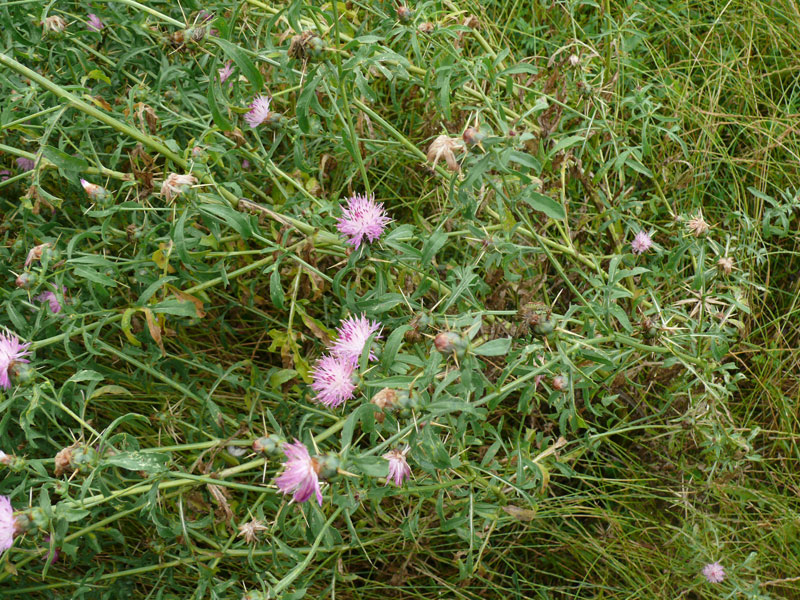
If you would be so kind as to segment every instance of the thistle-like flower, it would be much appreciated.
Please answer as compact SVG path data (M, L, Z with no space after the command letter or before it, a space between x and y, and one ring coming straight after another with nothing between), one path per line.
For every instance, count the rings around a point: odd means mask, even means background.
M171 173L162 183L160 192L167 202L171 202L174 198L183 193L191 186L197 183L197 179L191 174L181 174Z
M635 236L631 244L631 249L634 254L642 254L647 251L652 247L653 243L652 239L649 233L641 229Z
M15 520L12 507L9 499L5 496L0 496L0 553L10 548L13 544L15 529Z
M387 480L385 485L388 485L389 481L393 481L396 487L402 487L405 480L410 479L411 474L411 470L407 462L406 457L409 450L408 445L402 450L392 450L381 456L389 462L389 468Z
M232 61L228 61L222 68L218 69L218 72L220 83L224 83L233 73ZM233 81L229 84L232 85Z
M250 105L250 111L243 117L250 127L255 129L266 121L270 116L270 110L271 97L263 96L257 96Z
M44 25L45 29L54 33L61 33L66 29L67 25L66 21L61 17L57 15L53 15L45 18L42 24Z
M450 170L456 172L460 170L460 166L455 157L455 152L464 149L464 142L459 138L441 135L433 140L428 149L427 154L427 160L432 163L432 168L435 168L439 160L443 158L447 164Z
M25 171L29 171L34 169L35 165L35 160L24 157L18 157L15 161L17 165L21 170Z
M284 443L284 452L287 458L283 473L277 477L275 481L278 488L285 494L293 493L293 499L298 502L305 502L314 494L321 507L323 500L320 488L318 475L319 465L315 459L311 457L305 445L296 438L294 444Z
M104 23L93 13L88 14L87 28L90 30L99 32L105 27Z
M703 576L711 583L721 583L725 579L726 575L723 566L718 562L706 564L702 570Z
M346 242L358 249L364 241L374 242L380 237L391 220L386 214L383 203L375 203L374 194L368 196L356 194L347 199L347 207L342 207L343 216L338 219L337 226L338 231L344 235L349 237Z
M696 237L701 237L709 231L709 225L703 218L702 212L698 212L698 214L690 219L687 223L687 229Z
M28 363L29 361L23 357L29 354L27 349L31 343L21 343L15 335L10 334L0 333L0 388L7 389L11 388L11 383L9 373L11 368L17 363Z
M335 408L354 396L355 385L352 380L355 365L348 361L334 356L323 356L316 364L311 374L313 379L311 386L316 393L315 400L323 405Z
M251 544L257 541L258 532L263 531L268 529L262 522L254 518L252 520L239 526L239 537L244 537L246 543Z
M379 339L381 325L380 321L370 321L363 314L358 317L349 317L343 321L337 331L338 336L336 342L330 347L331 355L348 361L357 367L365 344L371 335L377 333L374 339ZM376 360L375 354L370 350L369 355L370 362Z

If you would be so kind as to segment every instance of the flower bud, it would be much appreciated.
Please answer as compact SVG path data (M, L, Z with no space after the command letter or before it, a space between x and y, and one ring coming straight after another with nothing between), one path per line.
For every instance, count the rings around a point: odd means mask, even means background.
M253 443L253 449L255 452L270 455L278 455L282 453L283 444L285 443L285 440L276 434L272 434L256 439Z
M308 39L307 44L307 50L309 57L314 59L319 58L323 55L326 50L326 45L325 41L321 38L315 35L313 35Z
M462 135L462 138L467 145L467 146L472 147L479 145L487 137L486 133L482 132L474 127L468 127Z
M29 363L19 362L12 362L8 372L9 375L16 385L23 386L30 384L33 380L36 372L34 367L32 367Z
M30 289L35 285L37 278L36 274L29 272L24 272L18 276L15 281L15 285L19 288L24 289Z
M398 18L402 23L406 23L410 22L413 18L414 12L405 5L397 6L396 13Z
M468 340L463 337L460 333L452 332L440 332L434 339L434 345L438 351L445 355L450 355L454 354L460 357L464 354L468 345Z
M110 195L104 187L91 183L84 179L80 179L81 184L88 197L93 201L101 203L109 199Z
M340 463L338 456L331 454L325 454L327 455L318 456L313 459L316 466L317 473L320 479L328 480L334 477L337 473Z

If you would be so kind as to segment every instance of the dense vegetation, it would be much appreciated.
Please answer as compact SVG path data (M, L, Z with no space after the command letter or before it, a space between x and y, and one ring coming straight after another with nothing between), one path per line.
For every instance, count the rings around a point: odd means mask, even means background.
M794 0L484 0L329 2L8 0L0 6L0 270L0 547L0 598L346 598L800 598L798 444L798 254L796 238L800 160L800 14Z

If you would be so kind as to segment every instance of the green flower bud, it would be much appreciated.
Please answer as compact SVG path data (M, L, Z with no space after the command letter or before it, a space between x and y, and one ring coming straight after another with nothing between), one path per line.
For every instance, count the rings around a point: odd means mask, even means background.
M328 480L334 477L337 473L340 463L339 457L333 454L325 454L327 455L318 456L314 458L316 464L316 468L319 478L324 480Z

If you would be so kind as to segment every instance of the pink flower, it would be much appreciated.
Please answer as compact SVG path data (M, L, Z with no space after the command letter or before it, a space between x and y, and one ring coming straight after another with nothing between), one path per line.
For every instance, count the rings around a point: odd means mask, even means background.
M352 380L354 365L350 362L337 357L329 356L323 356L316 364L311 374L313 379L311 386L316 393L315 401L332 408L339 406L354 395L355 385Z
M46 291L41 294L34 299L40 302L47 302L52 313L57 314L62 310L62 306L59 301L57 295L52 291ZM66 292L66 287L62 287L62 293Z
M651 237L648 233L643 230L637 233L631 244L632 252L636 254L641 254L649 250L653 244Z
M20 169L24 171L29 171L34 169L35 165L35 160L24 157L18 157L15 162Z
M364 346L370 336L379 331L381 325L379 321L370 321L363 314L359 317L349 317L345 319L337 330L338 336L337 340L330 348L332 355L350 362L354 367L358 365ZM373 361L377 358L372 351L369 352L369 360ZM381 338L379 332L375 339Z
M94 31L101 31L105 26L101 20L93 13L89 13L88 16L87 29Z
M7 335L0 332L0 388L7 389L11 387L11 383L9 375L9 371L15 363L28 363L29 361L23 357L30 353L27 350L31 343L20 343L19 339L14 335Z
M375 203L374 194L368 197L356 194L347 200L347 208L342 208L343 216L338 219L337 225L338 231L346 236L350 236L347 242L358 249L365 237L371 243L379 238L391 220L387 216L382 203Z
M15 519L13 515L13 509L9 499L5 496L0 496L0 553L10 548L13 543L15 527Z
M249 170L251 166L251 164L249 160L245 159L242 162L242 169L245 170Z
M285 494L292 493L295 501L300 502L306 502L314 493L320 506L322 505L323 499L320 488L318 474L319 467L317 461L311 457L305 445L296 439L293 444L285 443L283 448L287 459L284 465L284 472L275 479L277 487Z
M262 124L269 118L271 98L266 96L257 96L250 105L250 110L244 117L245 121L249 124L251 128L255 128Z
M404 481L411 478L411 470L407 462L406 458L409 448L408 446L402 450L393 450L381 456L389 462L389 467L386 485L392 480L397 487L402 487Z
M0 169L0 181L6 181L11 175L11 171L10 171L6 169L2 169L1 171Z
M713 563L710 563L704 566L702 573L707 580L711 583L720 583L725 579L726 575L723 567L718 561Z
M232 61L228 61L222 68L218 69L218 73L220 81L220 83L224 83L233 73Z

